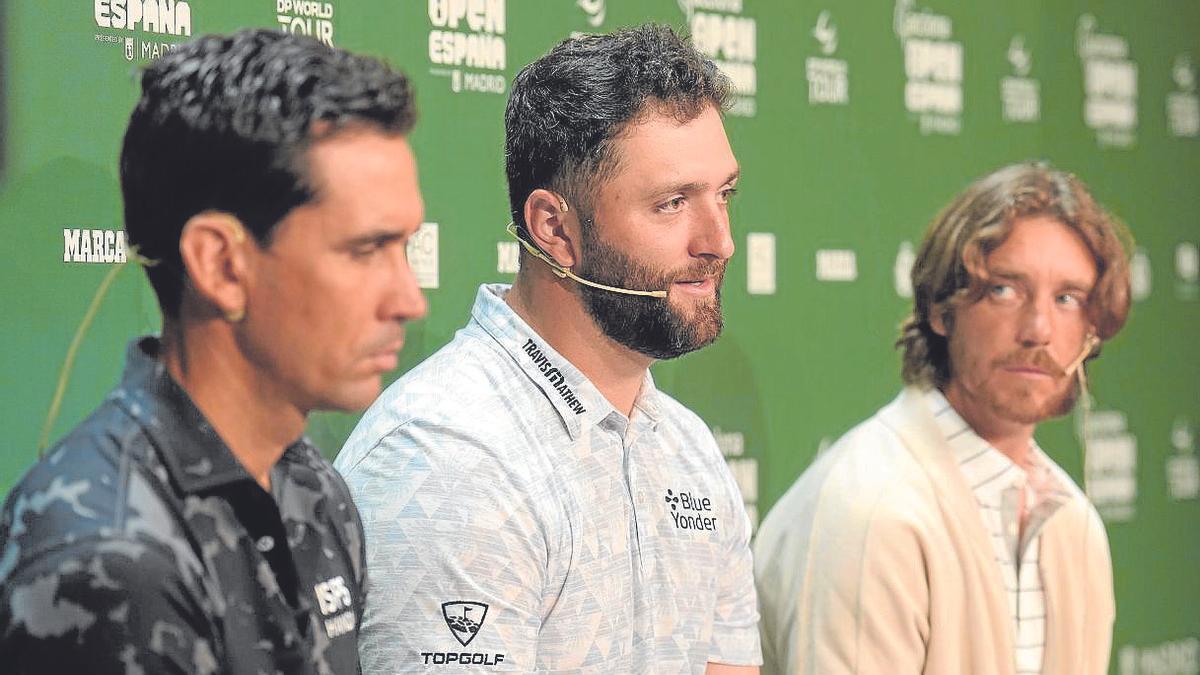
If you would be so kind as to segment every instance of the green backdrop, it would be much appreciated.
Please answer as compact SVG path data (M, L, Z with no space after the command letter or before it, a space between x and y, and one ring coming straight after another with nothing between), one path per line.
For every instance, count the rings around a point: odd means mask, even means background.
M282 0L5 0L0 11L0 211L4 404L0 422L9 439L0 459L0 492L7 491L31 461L63 357L94 290L119 253L120 206L116 158L142 63L191 35L265 25L307 32L341 47L376 54L407 71L417 86L421 118L414 136L430 226L414 244L413 257L428 290L430 317L412 327L397 375L445 343L464 321L478 283L510 279L516 248L503 234L507 211L502 160L502 112L511 75L563 37L656 19L685 29L734 79L739 93L726 125L744 174L733 213L738 252L726 276L726 334L709 349L653 368L660 385L700 413L714 427L757 521L824 445L891 398L899 387L896 327L909 305L903 281L913 248L934 213L973 178L1010 161L1041 157L1082 176L1138 239L1132 319L1092 369L1096 407L1090 426L1089 484L1108 525L1116 574L1118 612L1112 671L1120 673L1200 673L1200 478L1194 436L1200 417L1200 103L1200 5L1193 0L1135 3L1112 0L1017 0L1005 3L893 0L840 3L797 0L368 0L317 2ZM80 421L117 380L127 339L158 328L157 307L140 271L131 266L120 274L81 347L53 437ZM1038 441L1079 480L1085 471L1073 419L1043 425ZM353 415L320 414L311 421L310 434L332 457L357 418Z

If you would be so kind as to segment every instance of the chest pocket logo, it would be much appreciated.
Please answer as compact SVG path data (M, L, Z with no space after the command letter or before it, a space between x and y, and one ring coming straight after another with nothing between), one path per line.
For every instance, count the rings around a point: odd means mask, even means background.
M324 624L327 634L330 639L346 634L354 629L356 622L356 616L352 609L352 596L342 576L338 576L319 583L314 586L314 591L320 611L324 619Z

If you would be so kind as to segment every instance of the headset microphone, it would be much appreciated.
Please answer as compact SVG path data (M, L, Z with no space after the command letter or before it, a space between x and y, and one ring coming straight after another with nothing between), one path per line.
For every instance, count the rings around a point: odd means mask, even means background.
M1068 377L1074 373L1082 364L1085 359L1091 354L1100 341L1094 333L1089 332L1085 338L1083 348L1079 354L1064 370L1064 375Z
M560 278L570 278L578 283L603 290L622 294L660 298L665 298L668 294L668 290L658 290L648 291L628 289L610 286L591 281L577 276L568 269L559 264L538 248L522 237L514 223L510 222L506 228L507 232L517 240L530 254L546 263L550 267L554 274Z

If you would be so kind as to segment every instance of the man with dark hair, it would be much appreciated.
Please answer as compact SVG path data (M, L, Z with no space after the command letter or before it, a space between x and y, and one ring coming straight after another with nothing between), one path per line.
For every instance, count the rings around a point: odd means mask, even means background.
M310 410L363 408L379 393L382 373L395 367L406 320L422 316L426 305L405 259L405 241L423 220L414 159L405 138L415 119L410 89L405 77L372 60L277 31L251 30L228 36L205 36L152 63L142 75L142 94L129 122L120 163L128 239L144 262L163 311L162 337L144 337L130 344L123 380L94 413L54 447L11 491L0 519L0 664L10 673L354 673L365 586L364 542L359 517L342 480L302 434Z
M1037 423L1069 412L1080 393L1086 396L1085 361L1122 328L1129 309L1128 233L1100 208L1079 179L1035 162L1004 167L972 184L937 217L926 234L912 271L915 307L902 330L904 391L890 404L846 434L814 462L765 518L755 543L756 578L763 600L763 648L767 671L781 673L1010 674L1097 675L1107 672L1114 608L1111 565L1103 523L1084 494L1032 439Z
M720 285L733 248L727 208L739 173L720 118L729 86L713 65L666 27L647 26L562 42L515 77L506 114L507 171L516 234L526 249L515 284L481 286L469 323L452 342L390 387L365 415L336 461L360 507L368 539L368 567L376 593L366 608L361 646L364 673L424 672L446 664L456 669L604 673L757 672L759 653L748 522L738 490L710 432L697 416L656 388L647 368L657 359L671 358L710 344L721 330Z

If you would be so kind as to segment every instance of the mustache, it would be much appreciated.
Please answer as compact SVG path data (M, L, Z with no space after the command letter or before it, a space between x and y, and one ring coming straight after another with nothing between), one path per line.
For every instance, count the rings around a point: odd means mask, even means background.
M1065 369L1044 349L1037 349L1033 350L1020 350L1009 354L997 360L994 365L1001 368L1010 367L1030 367L1039 369L1056 378L1060 378L1066 375Z
M728 260L711 260L709 261L702 261L692 265L681 271L671 274L670 277L673 281L688 280L696 280L711 277L715 279L719 282L723 279L727 266Z

